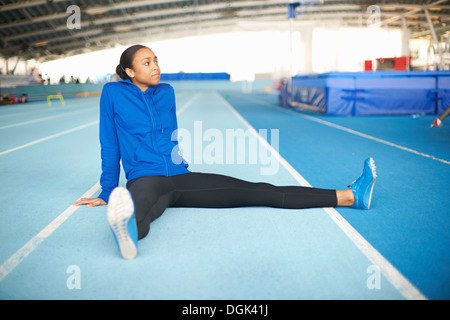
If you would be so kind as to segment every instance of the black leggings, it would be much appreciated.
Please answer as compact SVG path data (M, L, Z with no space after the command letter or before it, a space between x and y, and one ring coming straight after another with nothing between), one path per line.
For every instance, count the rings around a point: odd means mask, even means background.
M131 194L135 205L135 213L138 231L138 238L142 239L147 235L150 229L150 223L162 215L166 208L171 207L225 208L256 206L297 209L323 207L337 207L337 191L297 186L276 186L266 183L260 183L250 182L219 174L197 173L192 172L174 176L147 176L128 181L127 187Z

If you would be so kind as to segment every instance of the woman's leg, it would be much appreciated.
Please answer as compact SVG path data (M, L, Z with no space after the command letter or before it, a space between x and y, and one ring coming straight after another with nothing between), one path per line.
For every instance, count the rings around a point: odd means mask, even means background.
M275 186L269 183L251 182L224 175L203 173L188 173L169 177L163 176L147 176L130 181L127 186L133 198L138 232L138 239L142 239L149 233L150 223L159 217L169 207L231 208L236 207L261 206L296 209L323 207L350 206L354 203L353 194L351 190L340 191L298 186Z
M157 218L169 207L187 207L224 208L254 206L263 206L298 209L320 207L350 206L360 209L369 209L371 203L373 188L377 175L373 158L367 158L364 164L363 174L352 184L350 190L333 190L296 186L276 186L266 183L249 182L228 176L203 173L189 173L170 177L162 176L149 176L132 180L126 185L134 201L134 213L138 234L138 239L142 239L148 234L151 222ZM113 213L121 213L125 209L133 206L123 199L123 192L119 192L117 199L110 199L108 209ZM130 240L129 224L119 229L122 242ZM126 212L128 221L131 221L132 213ZM119 238L119 248L123 247ZM138 241L133 237L133 242ZM127 234L121 234L122 230ZM127 259L130 257L122 255Z
M147 176L132 180L127 184L127 188L131 194L133 199L135 212L136 221L138 232L138 239L142 239L149 233L150 227L150 223L162 215L166 208L170 206L173 201L173 186L169 177L161 176Z
M251 182L223 175L203 173L188 173L171 177L175 188L174 194L176 199L172 205L174 207L202 207L221 208L255 206L262 206L297 209L321 207L336 207L338 204L337 194L336 190L331 190L297 186L276 186L267 183Z

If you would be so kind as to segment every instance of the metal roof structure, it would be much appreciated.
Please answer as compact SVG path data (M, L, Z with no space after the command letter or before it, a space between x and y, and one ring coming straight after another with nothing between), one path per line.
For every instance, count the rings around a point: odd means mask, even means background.
M214 32L223 32L241 30L252 25L254 30L266 26L288 25L288 0L84 0L69 1L63 0L0 0L0 55L4 58L16 57L46 61L58 58L112 47L118 44L123 45ZM298 1L296 23L324 24L332 21L343 26L362 26L377 13L381 27L409 28L412 37L429 37L435 29L437 36L450 30L450 0L388 0L372 1L368 0L352 1L324 0L322 1Z

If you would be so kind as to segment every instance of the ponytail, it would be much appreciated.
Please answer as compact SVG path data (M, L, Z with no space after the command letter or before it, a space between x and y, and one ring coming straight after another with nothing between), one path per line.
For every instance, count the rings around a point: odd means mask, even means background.
M132 68L132 63L134 56L134 55L138 50L142 48L146 48L145 46L141 45L133 45L125 50L122 54L120 58L120 62L117 66L116 68L116 72L121 79L124 80L131 79L125 71L126 68Z
M129 77L122 66L119 63L116 68L116 72L121 79L124 80L129 79Z

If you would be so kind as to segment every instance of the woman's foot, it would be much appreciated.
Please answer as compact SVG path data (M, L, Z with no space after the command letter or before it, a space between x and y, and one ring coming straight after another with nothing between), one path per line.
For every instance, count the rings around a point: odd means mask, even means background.
M364 167L362 175L350 186L349 186L353 192L354 198L354 203L352 206L353 208L370 210L374 184L377 177L375 164L373 158L367 158L364 163Z
M124 259L132 259L137 256L138 240L137 229L134 211L134 203L128 190L122 187L117 187L112 192L108 201L107 216L108 221L121 254Z

